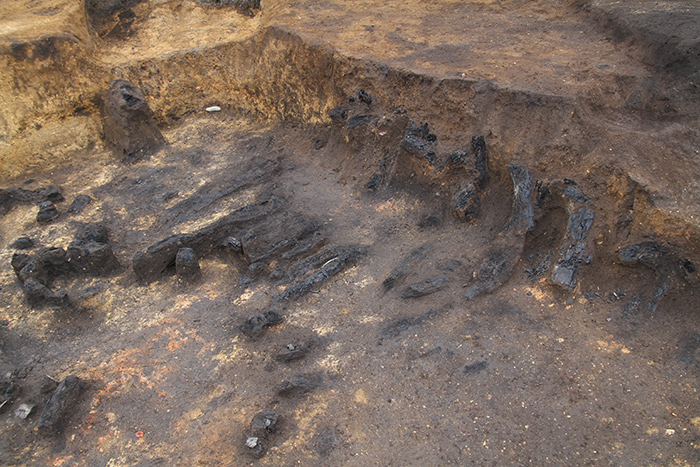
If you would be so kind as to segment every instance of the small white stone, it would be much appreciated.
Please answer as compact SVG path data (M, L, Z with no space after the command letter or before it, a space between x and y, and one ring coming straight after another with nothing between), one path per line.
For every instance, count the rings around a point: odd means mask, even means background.
M208 112L217 112L221 111L221 107L217 106L210 106L212 107L207 107L206 110Z
M23 420L27 418L31 412L34 406L22 403L15 411L15 416Z
M665 432L666 435L669 436L673 435L675 434L675 430L673 429L666 429Z
M252 449L256 447L258 443L258 437L249 437L246 442L245 444L246 446L247 447Z

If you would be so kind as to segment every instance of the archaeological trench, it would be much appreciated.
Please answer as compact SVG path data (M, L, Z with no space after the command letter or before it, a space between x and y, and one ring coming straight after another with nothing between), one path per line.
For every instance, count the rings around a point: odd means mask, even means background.
M0 466L360 466L523 465L700 466L700 301L700 4L695 1L536 1L147 0L5 0L0 7Z

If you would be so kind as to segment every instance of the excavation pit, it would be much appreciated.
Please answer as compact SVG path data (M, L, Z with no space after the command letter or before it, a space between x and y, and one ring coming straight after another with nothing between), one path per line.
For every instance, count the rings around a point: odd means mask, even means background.
M667 21L645 19L609 2L576 2L554 12L547 0L508 6L487 2L404 4L278 3L137 2L97 13L78 1L44 0L26 12L7 9L2 71L15 79L0 91L10 104L3 112L0 276L2 465L465 465L696 464L700 410L696 390L699 376L697 170L697 57L688 33L671 53L655 40L673 20L700 21L692 1L666 8ZM110 84L129 85L124 105L146 103L150 131L127 134L157 142L133 146L114 136L118 118L106 123ZM56 76L70 76L71 87L62 90Z

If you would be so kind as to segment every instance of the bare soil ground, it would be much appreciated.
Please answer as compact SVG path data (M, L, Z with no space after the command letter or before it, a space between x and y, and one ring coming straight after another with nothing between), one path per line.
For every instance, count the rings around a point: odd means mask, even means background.
M695 2L393 2L279 1L251 11L184 1L123 2L99 18L78 0L36 0L23 4L0 2L2 45L0 135L3 214L0 227L0 465L54 466L327 465L697 465L700 461L700 325L698 321L698 159L699 9ZM102 103L111 80L125 78L142 88L167 144L150 155L127 162L103 142ZM39 273L15 273L11 264L19 253L41 258L48 246L66 249L87 226L104 225L119 268L88 274L59 259L45 281L51 293L66 292L69 302L32 304L25 285ZM158 255L169 237L196 250L202 277L191 283L176 274L174 254ZM59 382L76 375L81 385L50 426L44 413ZM36 222L42 186L60 186L64 202L54 199L59 215L49 223ZM251 419L268 408L280 415L274 434L252 442ZM252 336L245 319L272 308L283 318ZM556 272L574 265L571 287L558 285ZM91 203L73 213L67 208L78 195L90 195ZM514 185L517 168L527 168L533 185ZM245 443L264 443L264 455L256 460ZM35 245L20 251L15 240L29 236ZM285 360L290 351L301 351L303 359ZM456 206L459 196L479 205Z

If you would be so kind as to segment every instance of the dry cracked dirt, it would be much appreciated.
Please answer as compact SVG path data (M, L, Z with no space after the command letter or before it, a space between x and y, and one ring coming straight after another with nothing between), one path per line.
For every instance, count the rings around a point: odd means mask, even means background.
M698 292L700 257L700 4L695 1L530 1L150 0L0 0L0 466L347 466L530 465L692 466L700 464L700 332Z

